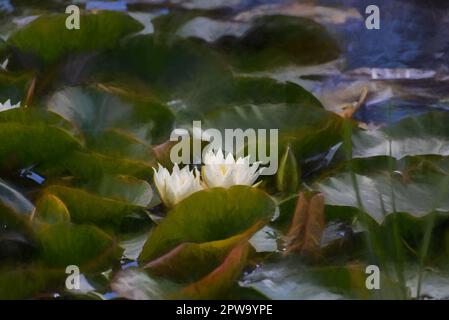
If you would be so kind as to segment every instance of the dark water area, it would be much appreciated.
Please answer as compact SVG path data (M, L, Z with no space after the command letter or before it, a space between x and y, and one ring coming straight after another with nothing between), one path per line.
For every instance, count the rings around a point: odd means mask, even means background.
M432 69L449 66L449 40L448 36L449 24L449 2L442 0L379 0L375 1L361 0L345 0L341 1L329 0L320 0L318 4L354 7L363 15L367 6L373 3L379 7L381 18L381 30L369 30L360 26L360 22L353 21L341 26L337 26L334 30L346 48L348 68L370 67L383 68L390 68L407 67Z
M375 1L361 0L345 0L341 1L329 0L319 0L318 5L356 8L364 19L368 16L365 12L367 5L376 4L380 10L380 30L369 30L364 27L364 20L350 20L346 23L339 25L333 25L328 29L341 42L345 58L345 70L364 69L368 80L371 70L371 82L376 81L387 90L392 88L393 94L386 100L367 102L356 114L356 119L366 122L371 122L379 124L391 121L398 121L407 116L420 114L436 108L444 110L448 109L446 98L449 91L447 76L449 69L449 1L439 0L379 0ZM381 76L373 78L373 74L379 72ZM332 79L329 83L335 83L336 79ZM378 71L373 72L373 68Z

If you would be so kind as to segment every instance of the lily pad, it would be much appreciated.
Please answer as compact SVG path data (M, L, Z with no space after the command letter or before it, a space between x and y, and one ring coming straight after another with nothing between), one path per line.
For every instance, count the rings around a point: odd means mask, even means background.
M128 144L138 144L139 139L144 142L139 144L150 143L154 143L163 138L167 139L171 130L174 117L169 108L163 105L143 99L140 102L138 98L128 99L102 91L91 89L86 89L79 87L71 87L55 93L48 101L48 109L60 115L77 126L80 131L91 137L97 139L92 142L98 144L104 149L106 143L109 148L115 147L113 143L107 144L108 140L100 142L98 135L103 133L105 130L118 129L122 129L122 138L116 136L111 142L121 141L118 147L119 151L124 149L123 144L126 140ZM111 139L111 132L102 138Z
M57 197L53 195L49 194L45 194L38 200L36 206L36 210L33 218L36 218L47 223L51 223L52 224L62 222L70 222L70 214L67 208L63 202Z
M314 65L330 61L338 58L340 50L336 42L329 34L324 27L311 20L304 18L277 15L256 18L251 28L242 37L228 36L221 38L214 43L214 47L225 55L237 69L244 71L258 71L270 69L287 65Z
M424 115L406 118L398 123L387 127L375 130L362 131L352 137L353 147L353 158L364 158L378 156L391 156L398 159L408 156L423 155L438 155L449 156L449 132L447 124L449 120L449 112L430 112Z
M35 296L37 293L42 292L51 287L57 286L62 287L64 284L64 279L67 275L65 274L63 269L57 270L38 265L31 265L31 266L15 268L0 268L0 299L5 300L9 300L26 299Z
M78 223L93 223L101 226L110 225L119 226L123 218L132 214L139 212L140 208L127 202L106 198L90 193L85 190L54 185L47 188L45 191L56 196L62 200L69 210L73 222Z
M354 175L357 182L356 186L354 186L350 173L344 173L324 180L317 187L324 194L325 200L327 205L334 206L355 207L365 211L375 220L380 223L384 220L385 216L394 212L406 212L411 214L416 217L421 217L426 215L433 211L436 211L444 213L449 212L449 199L443 195L448 192L448 181L447 177L436 174L429 174L418 176L410 181L405 181L400 177L394 176L390 178L381 174L367 176L365 175ZM362 209L357 200L357 194L355 188L357 188L361 201Z
M200 280L189 285L173 296L175 299L194 299L198 300L205 299L222 299L227 297L231 290L235 285L236 280L240 277L243 270L246 265L249 253L250 253L250 246L246 241L233 249L226 258L223 263L210 273Z
M255 188L244 186L235 186L228 189L218 188L201 191L193 194L179 203L168 213L166 218L161 222L151 234L138 260L145 261L150 261L173 249L181 243L188 242L201 243L226 239L243 232L259 221L264 219L268 220L274 215L275 205L272 199L262 191Z
M153 194L152 188L148 182L130 176L116 175L105 175L100 180L93 183L89 188L101 196L127 202L133 205L144 207L148 206L152 200Z
M62 159L57 165L51 166L47 166L42 169L49 174L56 175L69 172L78 177L80 177L86 180L97 179L101 179L105 174L134 176L141 179L147 179L153 175L152 165L139 161L117 158L112 157L93 152L89 152L77 151Z
M395 288L394 284L385 277L381 277L381 290L368 290L365 285L366 277L364 266L357 264L350 264L338 266L320 267L309 266L297 257L291 256L267 262L244 277L240 284L245 287L252 288L257 290L271 299L278 300L330 300L353 299L371 299L377 297L382 297L385 299L397 298L400 296L395 296L398 292Z
M143 28L140 23L125 13L117 12L101 11L96 13L90 13L81 15L79 30L70 30L66 28L66 20L68 16L64 14L57 14L43 15L33 21L21 29L12 34L8 40L8 44L18 49L21 53L36 56L45 64L55 63L61 58L70 54L100 50L111 49L118 45L119 40L125 36L137 32Z
M316 107L312 104L304 103L278 104L244 105L218 108L211 112L207 113L203 116L202 129L214 128L220 131L224 138L226 129L240 129L244 131L248 129L266 129L266 140L270 139L270 129L278 130L278 141L267 141L267 147L271 145L277 149L279 159L284 147L290 145L298 162L304 161L306 158L317 154L326 151L341 139L341 131L342 119L336 115L332 113ZM249 138L247 144L256 143ZM237 154L242 151L244 150L237 150Z
M108 267L113 260L117 261L121 255L121 251L116 241L103 231L94 226L80 225L75 225L68 223L58 223L56 224L40 226L37 231L37 235L41 250L40 258L47 266L55 268L65 268L70 265L75 265L79 267L81 271L94 270L101 270Z
M42 124L29 125L10 122L2 122L0 126L0 165L16 163L16 165L22 167L41 162L55 162L66 156L77 149L81 147L80 141L75 138L65 130L58 127Z
M223 262L226 257L237 245L246 241L262 226L258 223L243 233L224 240L200 243L183 243L178 246L166 254L151 262L145 265L145 269L149 270L153 273L162 276L169 277L176 280L186 282L194 281L211 272Z

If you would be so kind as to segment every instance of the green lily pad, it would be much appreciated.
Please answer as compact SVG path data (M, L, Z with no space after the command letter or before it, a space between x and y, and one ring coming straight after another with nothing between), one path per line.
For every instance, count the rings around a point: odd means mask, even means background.
M63 202L57 197L53 195L49 194L45 194L36 202L36 208L35 213L33 218L36 218L47 223L51 223L51 224L63 222L70 222L70 214L67 208Z
M87 143L90 149L107 156L125 159L132 159L143 162L151 162L154 158L151 145L139 139L133 135L123 130L117 129L108 129L99 134L95 137L92 137L88 139Z
M40 226L37 231L37 237L40 244L41 252L40 258L47 266L55 268L65 268L70 265L75 265L79 267L82 272L90 270L101 270L109 267L111 262L118 261L121 255L121 250L118 246L118 243L106 233L94 226L80 225L75 225L68 223L58 223L56 224Z
M178 281L187 282L195 281L211 272L222 263L231 250L239 244L248 241L251 236L263 225L258 223L243 233L223 240L200 243L182 243L174 249L157 259L152 261L144 266L144 268L159 276L169 277Z
M37 294L43 292L53 286L63 287L64 283L64 280L67 274L65 274L63 269L58 270L49 268L39 265L29 265L25 267L13 268L6 267L0 269L0 299L7 300L28 299L33 297Z
M39 124L44 125L49 125L59 127L76 136L75 128L72 124L57 114L37 107L33 105L32 107L11 109L6 111L0 112L0 123L16 123L26 125L35 125Z
M251 28L242 37L228 36L222 38L214 42L214 46L216 50L223 53L236 68L243 71L254 71L265 70L288 65L314 65L330 61L338 58L340 50L336 42L329 34L324 27L309 19L296 17L280 16L268 16L255 19Z
M106 198L93 194L81 189L72 188L54 185L47 188L46 192L56 196L62 200L69 210L73 222L78 223L90 223L102 226L110 225L119 226L123 218L132 214L140 212L140 208L127 202Z
M235 186L228 189L218 188L201 191L193 194L179 203L168 213L166 218L161 222L151 234L144 247L139 259L141 261L150 261L173 249L181 243L188 242L201 243L226 239L243 232L260 220L269 219L275 214L275 203L269 196L262 191L255 188L244 186Z
M140 144L161 142L169 137L174 119L172 112L168 107L145 99L140 100L136 97L126 98L97 90L78 87L71 87L55 93L48 101L48 109L60 115L78 127L80 131L91 137L91 142L95 145L99 145L103 150L107 147L114 149L114 143L119 141L117 149L123 153L125 142L132 145ZM99 141L104 130L121 129L122 137L112 136L110 131L106 136L103 135L103 141Z
M89 152L77 151L62 159L57 165L44 167L43 170L50 175L56 175L69 172L78 177L80 177L86 180L99 179L105 174L134 176L141 179L147 179L153 175L152 165L139 161L117 158L112 157L93 152Z
M384 220L385 216L394 212L407 212L417 217L421 217L426 215L433 211L443 212L444 213L449 212L449 199L443 195L448 192L449 185L447 176L436 174L417 175L410 181L405 180L401 177L393 176L390 179L387 175L375 174L369 176L356 174L355 177L362 204L362 209L357 200L357 195L350 173L343 173L320 182L317 187L324 195L325 199L327 205L334 206L355 207L365 211L375 220L380 223Z
M353 147L353 158L364 158L378 156L391 156L397 159L403 158L407 156L424 155L436 155L449 156L449 130L447 124L449 120L449 112L430 112L424 115L406 118L398 123L387 127L375 130L362 131L352 137Z
M201 125L203 130L210 128L218 129L225 138L225 129L241 129L244 131L248 129L266 129L266 134L267 146L274 143L273 147L278 147L278 158L280 159L283 149L289 144L298 162L300 162L311 156L326 151L341 140L341 134L342 118L332 113L316 107L312 104L293 103L291 104L273 104L251 105L243 105L219 108L214 111L204 114ZM278 141L268 141L270 136L270 129L278 130ZM258 143L255 141L247 141L247 145L253 143ZM238 153L244 150L237 150Z
M127 202L133 205L144 207L148 206L152 200L153 194L152 188L148 182L130 176L116 175L105 175L98 181L92 183L88 188L101 196L108 198Z
M43 124L28 125L11 122L2 122L0 126L0 165L8 165L15 164L18 166L28 166L36 163L43 162L53 163L77 149L81 147L79 140L74 137L65 130L57 127Z
M255 289L273 300L330 300L353 299L371 299L377 297L388 299L399 297L397 287L385 275L381 277L381 290L368 290L365 285L366 277L365 270L362 265L354 264L331 266L307 266L302 260L295 256L290 256L265 263L263 265L245 276L241 283L245 287Z
M233 248L232 250L221 265L220 265L210 273L201 279L187 286L174 295L173 298L180 299L193 299L197 300L212 299L222 299L227 298L246 265L250 251L250 246L246 241Z
M217 107L221 109L225 106L229 106L253 104L259 105L264 104L282 104L280 103L293 104L297 103L307 106L322 108L321 103L309 92L300 86L289 82L283 83L267 78L261 78L245 77L241 76L222 82L219 88L215 87L209 88L205 86L199 90L195 89L196 95L180 95L184 103L188 106L187 110L180 109L177 118L181 120L195 120L202 117L203 113L216 111Z
M21 53L33 55L41 59L43 63L48 64L54 63L63 57L72 54L100 50L111 49L118 45L119 40L125 36L137 32L143 28L141 24L125 13L117 12L102 11L95 13L81 14L80 30L70 30L66 28L66 20L69 15L63 14L57 14L43 15L21 29L13 33L8 40L8 44L18 49Z

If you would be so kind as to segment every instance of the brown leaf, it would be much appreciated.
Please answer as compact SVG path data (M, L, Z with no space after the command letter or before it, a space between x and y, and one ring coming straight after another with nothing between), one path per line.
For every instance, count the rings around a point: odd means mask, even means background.
M248 256L250 251L250 244L246 241L244 241L238 245L231 251L222 264L210 273L198 281L193 283L182 289L179 293L172 297L176 299L196 299L200 300L205 299L225 299L240 276L247 263Z
M197 280L209 273L222 263L236 245L240 245L243 242L247 242L265 223L262 221L257 223L244 232L229 238L222 240L200 243L184 242L164 255L146 264L144 268L159 276L164 276L173 278L179 281Z
M293 252L298 252L302 255L307 256L317 256L320 252L320 244L323 231L325 226L324 207L324 198L322 194L313 195L310 200L306 196L303 191L299 195L297 204L291 226L287 236L287 243L286 254Z

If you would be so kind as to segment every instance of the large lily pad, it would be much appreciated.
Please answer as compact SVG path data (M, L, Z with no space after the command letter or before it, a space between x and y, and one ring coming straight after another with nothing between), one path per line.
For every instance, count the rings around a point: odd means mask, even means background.
M118 158L101 154L94 152L89 152L77 151L62 159L62 161L55 166L45 167L45 172L52 175L55 175L69 172L78 177L80 177L86 180L95 179L101 179L102 176L106 174L135 176L141 179L147 179L152 176L153 172L151 164L133 160Z
M307 65L324 63L338 58L340 51L336 42L327 32L324 27L311 20L303 18L283 16L269 16L257 18L254 22L251 28L241 37L237 37L231 36L223 37L214 43L215 47L221 52L224 52L233 65L239 69L245 71L254 71L265 70L292 64L301 65Z
M308 266L302 261L296 257L291 256L286 258L280 259L266 263L252 272L246 275L241 283L245 287L254 288L270 298L276 300L329 300L352 299L370 299L378 297L386 299L396 298L400 297L396 286L384 275L381 279L381 290L368 290L365 285L366 278L365 269L361 264L350 264L338 266L322 267L319 266L313 267Z
M113 225L118 226L124 217L139 212L140 208L129 203L122 201L106 198L93 194L81 189L72 188L54 185L46 189L47 193L55 195L62 200L69 210L73 222L80 223L91 223L99 225Z
M45 64L54 63L64 56L71 54L100 50L110 49L116 46L121 38L127 35L137 32L143 28L141 24L125 13L102 11L96 13L82 14L80 21L80 30L70 30L66 28L66 20L68 16L64 14L54 14L41 16L21 29L12 34L8 40L8 44L18 49L24 54L30 54L39 58Z
M424 176L416 176L410 181L406 181L401 177L393 176L390 178L384 175L355 175L356 185L354 184L350 173L345 173L326 179L318 185L318 189L324 194L325 200L327 205L336 206L355 207L365 211L374 219L381 224L386 215L395 212L407 212L417 217L421 217L428 214L433 211L438 211L444 213L449 211L449 200L445 195L448 191L449 185L447 176L429 173ZM357 189L360 196L361 204L357 201Z
M264 219L270 219L275 211L275 205L272 199L266 194L258 189L245 186L235 186L228 189L216 188L195 193L178 204L156 228L151 234L138 260L145 261L150 261L162 255L182 243L187 242L201 243L226 239L245 231L257 222Z
M278 144L278 152L281 153L286 145L290 145L298 161L306 160L305 158L327 150L341 139L340 132L341 131L342 119L335 114L316 107L309 99L309 103L273 104L251 105L244 105L219 108L204 115L202 125L202 129L214 128L221 131L223 138L226 129L241 129L244 131L248 129L267 129L266 138L268 140L270 136L269 130L272 129L278 130L279 137L279 141L267 141L268 147L271 143ZM255 141L249 141L248 143L255 143ZM280 158L280 154L276 155Z
M94 270L100 270L109 266L111 262L120 258L121 252L116 241L103 231L93 226L77 225L73 225L69 223L58 223L56 224L40 226L37 232L37 236L39 241L42 252L40 257L47 266L55 268L64 268L70 265L75 265L79 267L81 271Z
M375 130L363 131L353 136L352 140L353 144L353 157L358 158L363 158L377 156L386 156L390 155L398 159L408 156L423 155L438 155L449 156L449 130L447 124L449 120L449 112L431 112L424 115L406 118L398 123L381 129Z
M114 143L119 141L118 146L119 150L124 150L123 143L137 145L141 139L140 144L152 143L168 138L171 129L174 116L168 107L145 99L140 100L136 97L130 98L121 97L97 90L78 87L71 87L55 93L48 101L48 109L60 115L78 127L82 132L96 140L91 141L94 144L98 144L105 150L105 143L110 148L114 148ZM103 137L103 141L95 141L100 139L100 135L106 130L111 130L113 129L121 129L122 136L116 136L121 133L116 131L116 135L111 137L111 133Z
M28 265L30 266L15 268L4 268L0 269L0 298L6 300L26 299L46 290L52 287L62 287L64 284L64 278L67 276L63 269L58 270L49 268L39 265Z
M138 179L131 176L117 175L105 175L98 181L92 183L89 187L91 190L104 197L127 202L133 205L144 207L148 206L152 199L153 195L152 189L149 183L143 180Z
M250 252L250 246L247 242L243 242L234 248L220 265L210 273L198 281L191 284L184 288L178 293L172 296L178 299L222 299L228 297L231 290L235 285L236 280L238 280L243 270L247 263L248 256Z
M151 262L145 265L145 268L158 275L169 277L176 280L185 282L194 281L211 272L222 263L231 250L239 244L248 241L251 236L262 226L258 223L243 233L231 237L227 239L201 243L183 243L178 246L166 254Z
M15 163L19 166L28 166L40 162L54 162L73 151L80 148L80 141L74 137L65 130L58 127L42 124L29 125L10 122L0 124L0 164L2 165Z

